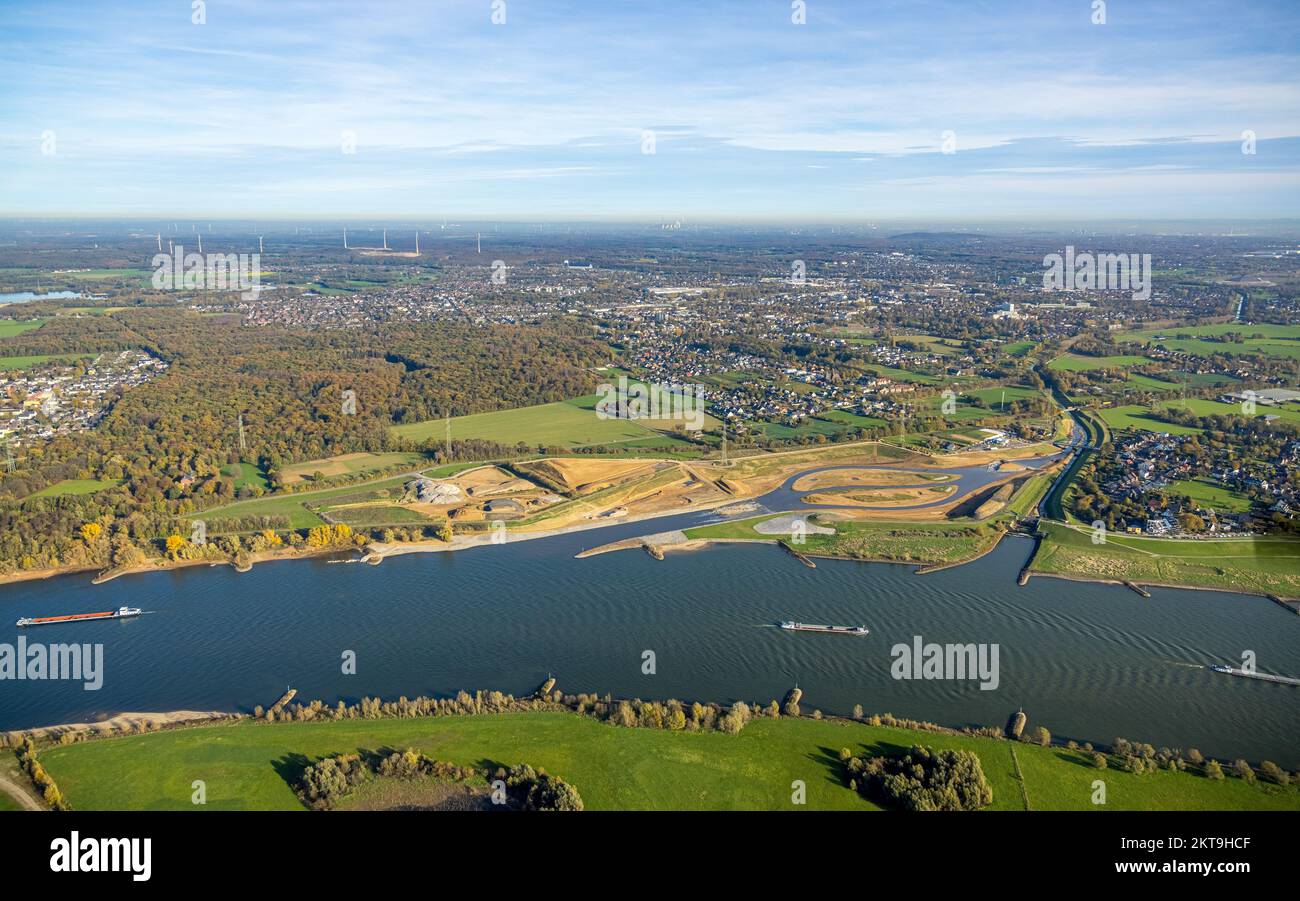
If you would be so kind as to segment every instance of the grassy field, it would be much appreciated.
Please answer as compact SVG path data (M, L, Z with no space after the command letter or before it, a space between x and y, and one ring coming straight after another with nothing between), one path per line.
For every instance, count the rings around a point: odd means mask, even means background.
M45 320L41 319L24 320L0 319L0 338L15 336L40 327L44 324Z
M1126 429L1150 431L1178 435L1200 434L1201 430L1191 427L1168 423L1154 416L1147 406L1129 404L1101 410L1097 413L1111 430L1117 431Z
M121 485L122 481L87 479L68 479L55 483L29 496L34 498L63 496L68 495L84 495Z
M1259 353L1265 355L1300 360L1300 325L1224 323L1204 326L1179 326L1162 329L1147 329L1124 333L1117 339L1125 342L1148 343L1171 350L1181 351L1198 355ZM1235 332L1243 336L1242 342L1229 342L1207 339Z
M1179 383L1155 378L1139 373L1127 373L1124 381L1129 385L1153 391L1165 391L1176 390L1181 387Z
M1099 414L1109 427L1114 430L1129 429L1168 433L1174 435L1198 434L1201 430L1192 427L1169 423L1157 417L1153 411L1160 408L1175 410L1186 409L1199 416L1219 415L1224 416L1243 416L1241 406L1200 398L1166 400L1154 406L1128 404L1101 410ZM1254 416L1275 415L1290 422L1300 422L1300 410L1294 409L1288 405L1273 407L1258 404Z
M859 521L817 523L836 529L836 535L807 534L799 550L807 554L866 560L879 560L922 565L955 563L987 550L1002 534L1001 528L992 524ZM781 535L767 535L754 531L754 526L773 517L766 515L754 518L688 529L683 532L689 539L772 540Z
M1039 523L1044 537L1031 565L1032 571L1085 578L1202 587L1294 598L1300 597L1300 538L1250 538L1215 540L1181 540L1110 534L1105 544L1093 545L1090 530L1082 531L1055 523Z
M865 364L863 368L881 376L904 382L924 384L937 384L941 380L937 377L921 372L895 368L876 364Z
M1132 355L1117 355L1096 357L1067 353L1052 360L1048 365L1049 369L1060 371L1084 371L1102 369L1125 368L1145 364L1151 361L1145 357Z
M381 526L431 525L434 521L409 508L392 505L378 504L364 504L362 505L330 508L325 511L334 520L343 522L354 528L365 528Z
M217 519L260 516L287 516L290 528L303 529L322 524L323 520L305 507L306 504L327 507L332 503L354 503L365 500L381 502L398 498L403 494L406 480L402 476L375 481L313 491L307 490L240 501L205 511L203 519ZM421 470L424 474L434 478L445 478L461 471L483 465L474 461Z
M422 453L406 452L385 453L354 453L291 464L284 467L281 472L283 481L288 485L312 479L318 471L328 478L343 475L364 475L403 465L415 469L427 460Z
M223 468L223 474L234 477L234 488L237 490L246 486L256 486L265 490L269 490L269 483L265 474L253 463L240 463L238 464L231 464Z
M479 767L526 762L573 783L589 810L873 810L875 806L843 785L838 757L841 747L859 754L893 753L917 743L976 752L993 791L992 810L1021 810L1024 806L1008 742L962 735L920 732L834 720L757 718L737 736L620 728L561 711L457 717L363 720L298 724L243 723L184 729L89 742L43 750L40 758L75 809L191 809L191 782L199 777L207 783L207 809L302 809L291 787L309 761L334 753L412 747L436 759ZM1218 783L1190 773L1161 772L1141 775L1092 769L1081 752L1016 744L1026 792L1034 809L1092 809L1093 779L1106 779L1109 809L1298 809L1300 791L1230 779ZM791 804L792 781L806 783L807 805Z
M1226 486L1206 479L1196 479L1171 482L1168 489L1172 493L1186 495L1198 504L1211 508L1219 512L1248 512L1251 506L1250 498L1241 493L1230 489Z
M1027 516L1043 498L1052 485L1053 477L1045 474L1032 475L1021 487L1005 509L1018 516Z
M653 437L656 433L640 421L601 419L595 415L594 397L452 418L450 422L452 439L483 439L510 446L518 444L573 447L586 445L616 443ZM429 420L396 426L392 430L399 436L420 442L430 439L441 442L446 436L445 420Z
M844 423L817 417L806 417L796 427L784 423L764 422L754 422L749 425L769 438L779 440L787 440L820 434L829 437L848 432L850 427Z
M1225 416L1242 416L1243 412L1239 404L1227 404L1212 400L1200 398L1189 398L1184 401L1182 399L1166 401L1162 405L1170 409L1180 409L1185 408L1200 416L1218 415ZM1268 406L1261 403L1256 406L1255 416L1276 415L1284 420L1300 423L1300 412L1289 405Z
M970 398L983 401L992 410L996 412L1007 412L1015 401L1027 399L1040 398L1045 395L1035 389L1023 386L1009 385L964 391L959 399ZM1002 405L1005 396L1005 406Z
M54 361L66 361L93 357L97 354L89 353L63 353L59 354L31 355L4 356L0 358L0 370L22 370L38 364Z
M291 528L300 529L309 528L324 523L320 517L305 508L304 504L325 505L342 498L367 492L374 500L400 497L404 490L405 480L401 478L393 478L363 485L352 485L319 491L282 494L236 502L206 511L203 518L217 519L260 516L287 516Z
M846 425L851 427L874 428L881 428L888 427L889 421L875 417L861 415L842 410L832 410L819 414L819 418L834 423Z

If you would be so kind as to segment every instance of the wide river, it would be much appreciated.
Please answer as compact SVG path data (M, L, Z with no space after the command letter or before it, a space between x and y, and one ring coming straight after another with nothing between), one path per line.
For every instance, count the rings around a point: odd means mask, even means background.
M1060 737L1108 743L1117 736L1300 768L1300 688L1211 673L1207 662L1240 663L1243 651L1254 651L1261 670L1300 676L1300 618L1265 599L1228 593L1154 589L1149 600L1121 587L1035 578L1022 588L1014 583L1032 543L1015 537L973 564L920 577L899 565L820 561L814 571L773 546L724 545L656 560L638 550L574 559L575 552L613 540L709 520L706 513L450 553L411 554L373 566L312 560L261 564L243 575L225 565L133 576L92 587L84 575L0 587L0 642L103 642L105 655L103 687L92 692L73 682L0 681L0 729L87 720L114 712L189 709L247 710L273 701L290 684L305 698L453 694L464 687L529 693L551 672L562 689L645 697L768 702L798 682L806 710L884 712L951 725L1002 724L1017 707ZM998 644L999 685L983 691L975 681L906 681L890 677L890 648L920 635L926 642ZM150 612L133 620L16 629L17 616L113 609L125 603ZM865 638L784 632L773 625L782 619L869 626ZM341 673L343 652L356 652L356 675ZM643 674L643 652L654 651L655 674Z

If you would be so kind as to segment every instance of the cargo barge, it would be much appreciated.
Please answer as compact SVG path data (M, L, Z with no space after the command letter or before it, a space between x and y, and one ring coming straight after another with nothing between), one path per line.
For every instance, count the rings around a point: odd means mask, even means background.
M785 621L779 624L781 629L792 631L801 631L847 635L864 636L869 634L869 630L864 626L837 626L831 625L809 624L793 621Z
M1261 680L1281 684L1300 686L1300 679L1250 671L1232 667L1222 664L1214 664L1205 667L1213 672Z
M65 623L89 620L100 620L124 618L141 615L142 609L123 606L116 611L108 611L89 613L42 617L25 617L18 619L16 623L17 627L23 627L47 624Z

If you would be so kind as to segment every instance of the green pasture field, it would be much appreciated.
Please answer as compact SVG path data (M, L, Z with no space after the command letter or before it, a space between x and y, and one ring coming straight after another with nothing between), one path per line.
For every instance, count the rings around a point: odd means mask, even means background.
M44 325L46 320L42 319L21 320L7 319L0 319L0 338L16 336L25 332L37 329Z
M1130 404L1099 410L1097 415L1114 431L1129 429L1162 433L1166 432L1172 435L1183 435L1200 434L1201 430L1191 427L1165 422L1152 415L1149 408L1139 405Z
M963 391L958 400L965 396L982 400L989 405L989 409L999 412L1008 412L1011 404L1018 400L1041 398L1043 394L1036 389L1025 386L1009 385L1004 387L1000 386ZM1004 392L1006 404L1005 408L1001 406Z
M309 503L315 506L328 505L331 500L350 495L367 494L377 501L400 497L404 490L405 478L393 478L371 483L349 485L325 490L276 494L260 498L239 501L205 511L199 519L220 519L259 516L288 516L290 528L303 529L323 524L323 520L304 506Z
M879 560L922 565L952 563L974 556L1000 538L1003 530L992 525L928 523L924 522L839 521L814 518L813 523L834 528L836 535L806 534L804 544L798 548L802 553L850 559ZM683 532L689 539L774 540L781 535L765 535L754 530L753 526L773 517L767 515L749 519L687 529Z
M264 490L269 490L269 483L265 474L254 464L245 462L236 464L230 464L222 469L222 474L234 477L234 488L238 490L246 486L253 486L260 487Z
M310 480L316 470L324 471L326 478L346 474L365 474L382 470L401 465L417 468L427 460L421 452L390 452L388 453L367 453L359 455L342 455L351 459L341 459L337 457L306 461L287 465L282 470L282 475L286 481ZM346 473L335 472L340 466Z
M258 516L288 516L290 528L304 529L323 524L323 520L305 507L306 503L327 508L331 501L343 503L340 499L358 496L378 502L396 499L404 493L406 478L393 477L372 482L365 482L325 489L298 491L239 501L205 511L199 519L219 519ZM420 471L431 478L446 478L463 471L485 465L480 462L461 462Z
M856 428L885 428L889 426L889 421L876 417L862 415L843 410L832 410L819 414L819 418L834 423L847 425Z
M1087 578L1211 588L1257 594L1273 594L1283 597L1300 597L1300 539L1262 537L1215 540L1149 538L1129 535L1109 534L1104 544L1093 544L1091 530L1078 530L1058 523L1040 522L1042 541L1031 565L1032 571Z
M26 369L36 365L53 361L67 361L89 358L97 355L93 353L62 353L58 354L6 356L0 358L0 371L6 370L10 371Z
M72 479L65 479L30 495L31 498L54 497L69 495L86 495L110 488L116 487L122 484L122 480Z
M432 758L483 769L523 762L561 777L578 789L587 810L875 810L877 806L846 786L838 756L842 747L857 755L898 753L916 744L975 752L993 792L992 810L1023 810L1026 795L1033 809L1093 810L1093 780L1099 776L1083 752L960 734L915 731L837 719L757 718L736 735L616 727L569 712L544 712L275 724L247 721L82 742L41 751L40 759L75 810L171 809L192 811L193 774L202 773L208 794L204 810L245 809L303 810L292 788L309 762L336 753L412 747ZM1107 769L1107 809L1300 809L1300 790L1230 778L1217 782L1189 772L1163 771L1138 775ZM797 778L806 784L806 804L792 805L790 785ZM1020 762L1024 793L1011 758L1012 746Z
M936 384L942 381L939 377L916 371L901 369L875 364L865 364L863 368L880 376L888 377L897 381L922 384Z
M1203 326L1180 326L1161 329L1147 329L1124 333L1118 337L1120 341L1144 343L1198 355L1259 353L1265 355L1300 360L1300 325L1223 323ZM1206 340L1207 337L1221 336L1231 332L1244 336L1241 343ZM1163 340L1154 340L1159 335Z
M431 524L435 521L409 508L388 504L365 504L365 505L325 508L324 512L328 513L331 519L343 522L354 528L367 528L377 526L387 526L424 525Z
M595 395L566 401L451 418L452 439L482 439L509 446L521 443L532 446L563 446L574 447L598 444L613 444L653 437L657 434L652 425L665 424L663 420L598 419L594 409ZM394 426L392 431L401 437L420 442L432 439L439 442L446 436L445 421L438 419Z
M1131 385L1155 391L1163 391L1178 390L1182 386L1177 382L1166 381L1138 373L1129 372L1124 381Z
M1148 358L1134 355L1116 355L1096 357L1068 353L1054 359L1048 364L1048 368L1057 371L1085 371L1101 369L1118 369L1141 365L1151 362Z
M1213 509L1219 512L1239 513L1249 511L1252 505L1250 500L1246 495L1230 489L1226 486L1207 479L1174 481L1168 487L1168 492L1188 496L1196 503Z

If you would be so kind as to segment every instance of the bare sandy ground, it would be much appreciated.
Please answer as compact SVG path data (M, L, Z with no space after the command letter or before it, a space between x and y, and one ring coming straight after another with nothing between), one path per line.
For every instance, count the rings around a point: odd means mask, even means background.
M181 710L168 712L127 712L101 721L89 723L71 723L11 731L3 734L12 741L20 739L24 735L31 735L34 739L53 738L69 732L84 732L92 734L108 734L130 730L142 723L153 728L183 723L235 718L239 718L244 715L220 711L201 711Z
M958 486L941 484L932 486L897 488L863 489L842 493L835 492L810 494L804 497L805 502L819 505L865 507L901 507L905 508L938 501L946 497L952 496Z
M904 469L858 468L826 471L802 477L795 481L791 487L795 491L811 491L828 487L843 487L857 485L873 487L926 484L936 484L954 480L956 476L944 473L929 473Z

